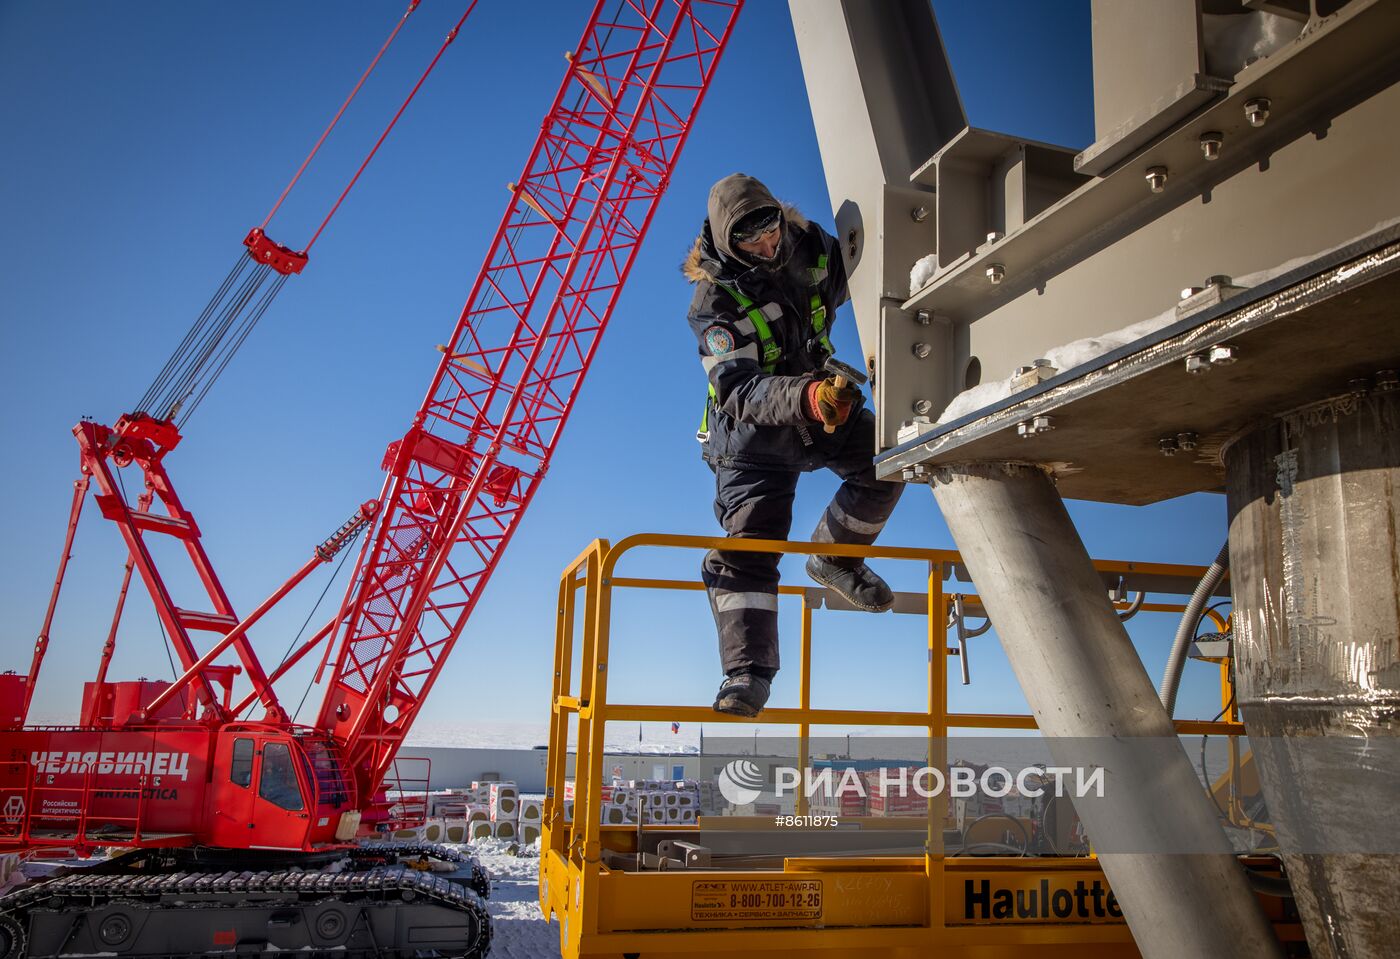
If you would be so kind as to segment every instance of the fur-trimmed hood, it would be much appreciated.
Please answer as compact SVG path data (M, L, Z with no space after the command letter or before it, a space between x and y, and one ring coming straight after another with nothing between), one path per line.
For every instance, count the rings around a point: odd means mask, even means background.
M721 253L716 247L711 230L711 223L708 217L681 266L682 275L691 283L720 278L726 275L737 276L752 270L751 265ZM785 221L785 229L806 230L809 221L794 205L780 201Z

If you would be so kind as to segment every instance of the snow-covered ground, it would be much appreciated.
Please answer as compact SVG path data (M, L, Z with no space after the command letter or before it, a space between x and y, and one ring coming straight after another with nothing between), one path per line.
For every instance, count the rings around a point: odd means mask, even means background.
M559 956L559 926L545 921L538 904L539 849L537 845L520 846L514 854L510 850L514 844L505 840L486 840L462 848L473 853L491 875L491 896L488 905L493 925L491 959L551 959Z

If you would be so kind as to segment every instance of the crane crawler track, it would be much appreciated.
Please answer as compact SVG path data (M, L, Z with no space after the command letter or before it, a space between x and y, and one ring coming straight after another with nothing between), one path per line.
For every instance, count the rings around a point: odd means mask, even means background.
M435 843L403 841L368 844L349 851L349 858L358 864L382 858L390 862L401 863L426 857L460 865L460 869L470 869L470 878L460 875L451 876L452 881L464 884L483 899L490 899L490 882L489 873L476 858L451 846Z
M339 873L295 870L102 874L80 873L28 885L0 899L0 959L48 959L98 955L164 959L200 954L254 956L296 951L304 957L333 956L349 959L435 955L449 959L482 959L490 950L491 924L484 902L471 888L422 870L396 865Z

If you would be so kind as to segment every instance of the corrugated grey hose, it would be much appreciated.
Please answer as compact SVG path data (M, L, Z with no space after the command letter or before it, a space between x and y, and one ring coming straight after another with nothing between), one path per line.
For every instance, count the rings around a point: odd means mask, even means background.
M1191 597L1184 612L1174 639L1159 690L1159 697L1169 715L1173 715L1183 669L1200 621L1212 595L1229 569L1229 545L1227 540L1213 563L1202 577Z

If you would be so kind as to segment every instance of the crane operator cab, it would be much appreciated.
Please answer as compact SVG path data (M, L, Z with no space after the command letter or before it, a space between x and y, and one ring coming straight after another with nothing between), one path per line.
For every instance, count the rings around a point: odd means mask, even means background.
M257 841L251 848L298 850L353 838L359 825L356 798L337 746L330 741L306 731L256 724L240 724L220 731L212 770L211 839L215 846L250 847L249 832L255 832Z

